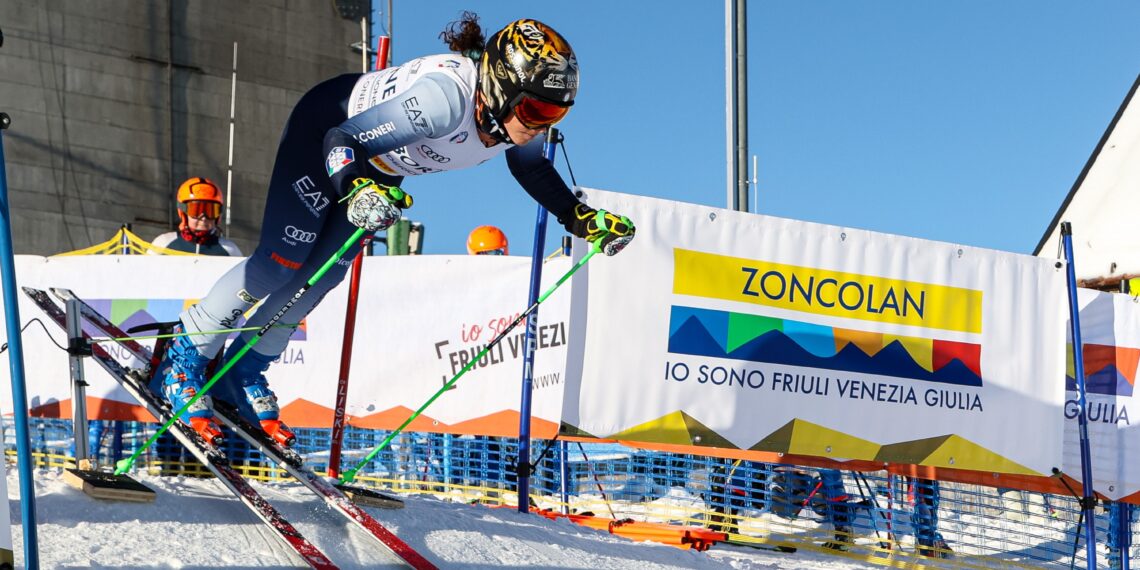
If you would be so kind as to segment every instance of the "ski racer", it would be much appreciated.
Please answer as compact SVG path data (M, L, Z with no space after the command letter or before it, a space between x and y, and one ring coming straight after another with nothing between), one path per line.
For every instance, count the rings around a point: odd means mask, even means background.
M417 58L400 66L365 74L345 74L316 85L300 99L284 127L270 181L260 240L254 254L221 277L204 299L182 312L176 332L194 333L170 341L159 370L163 375L163 393L178 410L204 386L207 363L221 351L227 334L211 331L233 328L250 308L262 304L246 325L260 328L285 305L359 227L371 232L387 229L413 201L399 186L405 177L473 167L504 152L511 173L526 192L560 220L569 233L598 245L607 256L617 254L634 238L635 226L628 218L581 204L543 155L541 134L568 114L579 84L578 64L569 43L551 27L529 18L512 22L485 41L476 14L466 12L440 35L454 53ZM213 394L237 405L246 417L255 416L267 434L285 445L293 439L290 430L280 420L280 407L263 374L285 348L294 329L282 326L265 332L254 348L233 366ZM287 322L298 323L345 275L347 263L334 264L289 311ZM192 405L182 417L209 442L221 435L205 397ZM246 332L226 350L226 361L245 345L254 333ZM361 247L355 243L342 258L351 259Z

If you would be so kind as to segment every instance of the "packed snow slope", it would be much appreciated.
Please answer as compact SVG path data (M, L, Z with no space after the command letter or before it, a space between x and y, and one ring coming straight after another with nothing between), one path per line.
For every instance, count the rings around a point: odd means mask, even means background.
M158 492L155 503L126 503L95 500L67 485L56 470L35 471L40 565L44 568L295 568L300 563L271 532L217 482L211 479L137 476L140 481ZM367 509L370 513L440 568L479 569L483 568L682 569L732 568L747 569L843 569L872 567L848 560L807 552L786 554L719 545L705 554L656 544L634 542L569 523L503 509L445 501L429 497L410 496L404 510ZM253 483L256 488L342 569L400 567L367 535L330 510L299 483ZM9 466L8 489L17 565L24 565L17 474Z

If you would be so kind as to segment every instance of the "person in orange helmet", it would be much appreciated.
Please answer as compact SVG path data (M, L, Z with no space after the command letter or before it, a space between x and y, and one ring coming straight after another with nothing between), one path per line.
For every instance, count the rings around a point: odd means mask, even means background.
M178 230L161 234L152 241L152 245L168 249L202 255L227 256L242 256L242 252L234 242L222 236L218 226L222 211L223 197L221 190L209 179L201 177L192 177L181 184L177 192L179 223Z
M467 241L467 248L468 254L475 255L509 255L508 241L504 233L499 228L489 225L476 227L469 235Z

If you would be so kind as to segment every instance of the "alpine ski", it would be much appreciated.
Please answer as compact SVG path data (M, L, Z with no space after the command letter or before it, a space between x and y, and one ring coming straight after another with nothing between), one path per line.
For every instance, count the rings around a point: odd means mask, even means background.
M435 569L435 566L356 504L329 480L304 467L302 458L293 450L283 446L246 420L230 403L214 398L213 403L214 416L224 425L320 497L334 510L350 520L398 557L407 565L418 570ZM65 302L71 300L77 301L83 318L101 332L112 338L132 355L143 362L156 363L155 356L149 348L139 343L69 290L53 288L52 293ZM387 508L398 508L403 506L401 500L374 493Z
M175 422L170 433L184 445L190 453L211 471L225 487L233 493L308 565L319 570L338 568L320 550L306 539L270 504L257 492L241 474L231 467L225 455L202 439L197 433L181 422ZM167 403L151 391L138 371L125 368L102 347L92 343L92 357L129 393L135 398L157 419L164 421L170 418L172 411ZM63 310L41 290L25 287L24 291L57 325L66 330L66 316ZM84 339L89 340L91 336L84 332Z

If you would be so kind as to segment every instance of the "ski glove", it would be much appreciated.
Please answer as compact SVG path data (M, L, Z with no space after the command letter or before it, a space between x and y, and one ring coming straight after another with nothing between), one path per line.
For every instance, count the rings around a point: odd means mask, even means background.
M592 244L596 243L607 256L615 255L627 246L635 236L635 225L626 217L613 214L604 210L596 210L584 204L578 203L574 209L570 220L560 220L568 232L587 241Z
M368 178L358 178L353 181L354 187L348 197L350 199L347 214L348 220L356 226L372 232L386 229L400 219L403 210L412 206L413 201L411 196L398 187L381 185Z

